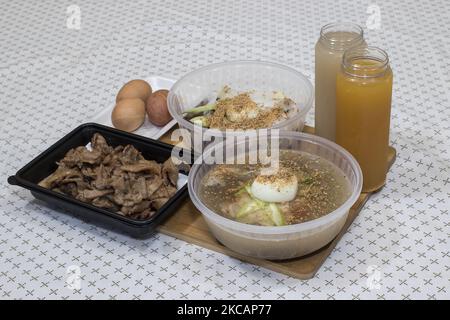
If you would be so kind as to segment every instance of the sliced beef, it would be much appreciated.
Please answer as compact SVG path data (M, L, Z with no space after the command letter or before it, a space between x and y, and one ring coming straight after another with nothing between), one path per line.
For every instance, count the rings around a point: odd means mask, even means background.
M76 183L70 182L72 183L69 183L61 184L58 189L59 189L61 193L67 194L74 197L75 196L78 194L78 188Z
M174 186L176 186L178 179L178 169L173 162L171 158L169 158L163 163L162 170L162 174L165 180L166 184L170 183Z
M117 204L116 204L108 198L104 196L102 196L92 200L92 204L99 207L108 209L112 209L113 211L117 211L120 209Z
M121 210L120 211L126 215L129 215L142 212L145 210L149 209L150 207L151 202L149 201L142 201L142 202L135 204L131 206L122 206Z
M96 180L91 183L98 189L107 189L111 187L111 168L107 167L102 164L100 164L96 169L96 175L95 179Z
M143 172L147 172L156 175L160 175L161 173L161 165L159 164L155 161L151 160L152 161L146 160L140 160L136 162L131 164L123 165L121 168L121 170L128 172L138 173Z
M97 175L97 167L88 166L84 166L81 168L81 172L84 177L88 179L96 179Z
M124 164L132 164L139 161L140 160L144 160L144 158L141 154L135 147L131 145L126 145L122 151L122 156L118 159Z
M105 155L110 154L113 150L113 148L107 144L107 143L104 137L101 135L97 133L95 133L91 140L91 145L93 150L99 151L101 154Z
M146 178L140 177L139 178L131 180L130 183L130 188L126 194L125 195L125 200L131 201L135 203L138 203L142 201L147 198L147 191L145 179Z
M146 179L147 196L151 198L154 193L160 188L164 181L163 180L163 179L158 176L154 176L153 178Z
M122 154L122 152L124 148L123 146L116 146L118 147L114 148L112 152L104 157L103 162L104 165L112 165L110 166L120 165L121 163L119 160Z
M177 192L178 169L170 159L161 164L151 160L146 160L136 148L130 145L113 147L108 145L104 137L96 133L91 140L91 148L79 147L70 150L58 164L57 170L48 177L42 180L39 185L70 196L82 201L137 219L148 219L172 197Z
M55 172L40 182L39 181L39 185L45 188L49 188L50 189L59 185L64 179L75 178L82 178L81 171L76 168L68 168L63 166L59 166Z
M151 200L161 198L169 198L176 192L176 188L170 185L166 185L163 183L150 197Z
M141 212L137 213L131 214L131 217L138 220L144 220L148 219L154 215L156 211L149 208Z
M83 198L88 200L92 200L96 198L101 197L105 195L110 194L114 192L112 189L106 190L100 190L94 189L92 190L86 189L82 191L83 193Z
M76 166L81 167L85 164L98 164L103 160L103 156L101 152L97 150L89 150L85 147L79 147L70 150L66 155L59 163L63 165L70 168Z
M170 198L157 198L159 199L155 199L151 201L151 203L152 207L156 209L157 210L161 208L169 199Z

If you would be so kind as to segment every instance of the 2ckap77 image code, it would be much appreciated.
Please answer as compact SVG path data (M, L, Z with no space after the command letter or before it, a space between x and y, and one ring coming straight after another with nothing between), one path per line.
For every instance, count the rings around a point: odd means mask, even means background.
M207 318L211 316L223 316L256 315L269 315L272 307L272 305L268 304L223 304L212 306L190 306L187 304L177 307L177 315L200 316Z

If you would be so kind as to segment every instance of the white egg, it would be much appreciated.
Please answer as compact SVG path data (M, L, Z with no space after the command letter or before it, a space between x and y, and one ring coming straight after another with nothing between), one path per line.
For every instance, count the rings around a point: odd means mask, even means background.
M277 101L285 99L286 97L283 92L279 91L273 91L272 96L273 100L279 100Z
M255 105L245 105L247 106L240 107L240 108L232 106L232 107L226 109L226 118L232 122L240 122L249 119L253 119L257 117L259 113L259 108Z
M297 193L298 187L298 181L296 176L286 171L279 170L278 174L271 174L267 175L263 174L259 175L253 182L251 186L251 191L254 196L259 199L266 202L285 202L290 201L294 199Z

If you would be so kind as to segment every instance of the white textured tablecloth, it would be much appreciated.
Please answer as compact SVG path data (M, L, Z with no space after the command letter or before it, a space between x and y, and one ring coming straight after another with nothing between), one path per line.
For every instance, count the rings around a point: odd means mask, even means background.
M409 1L204 1L0 1L0 298L90 298L121 299L174 298L363 299L372 298L381 299L450 298L450 214L450 105L449 100L450 44L448 40L450 17L450 2L445 0L413 2ZM353 21L364 26L369 43L386 49L390 56L395 80L391 134L391 141L398 151L397 161L389 174L387 186L370 200L315 277L308 281L299 281L160 234L145 241L134 240L84 223L36 202L27 190L7 185L6 178L66 133L112 103L120 86L129 79L158 75L176 78L195 68L214 62L238 59L259 59L280 62L302 71L314 81L314 46L321 26L336 20ZM81 19L77 21L77 8Z

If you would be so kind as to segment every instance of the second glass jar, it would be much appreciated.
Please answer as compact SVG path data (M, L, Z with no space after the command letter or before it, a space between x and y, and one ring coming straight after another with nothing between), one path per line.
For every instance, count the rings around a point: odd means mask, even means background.
M393 74L389 64L387 52L375 47L367 47L365 48L356 48L346 51L343 57L341 69L337 76L336 85L336 142L350 152L356 159L360 165L363 173L363 192L371 192L380 189L385 183L388 167L389 136Z

